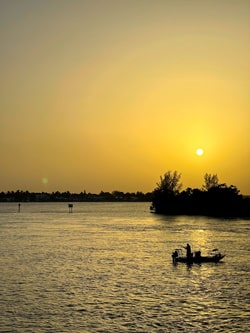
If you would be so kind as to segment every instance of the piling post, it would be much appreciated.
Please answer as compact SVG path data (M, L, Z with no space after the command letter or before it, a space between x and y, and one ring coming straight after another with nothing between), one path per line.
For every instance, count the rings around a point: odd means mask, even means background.
M68 204L69 212L70 213L74 212L73 211L73 204Z

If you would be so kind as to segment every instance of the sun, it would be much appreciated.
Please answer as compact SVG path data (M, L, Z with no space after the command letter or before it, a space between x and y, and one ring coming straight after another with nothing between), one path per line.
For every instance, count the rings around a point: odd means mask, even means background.
M196 153L198 156L202 156L204 154L204 150L202 148L198 148L196 151Z

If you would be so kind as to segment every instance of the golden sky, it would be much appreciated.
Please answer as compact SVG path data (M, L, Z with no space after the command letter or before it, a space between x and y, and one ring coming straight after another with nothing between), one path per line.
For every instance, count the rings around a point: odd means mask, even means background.
M152 191L163 174L169 170L176 170L182 174L183 187L202 187L205 173L217 174L220 182L235 185L245 194L250 194L250 83L250 1L245 0L53 0L0 0L0 74L0 152L1 156L0 177L0 191L16 190L49 191L93 192L120 190L125 192ZM202 148L205 153L201 156L196 155L196 148Z

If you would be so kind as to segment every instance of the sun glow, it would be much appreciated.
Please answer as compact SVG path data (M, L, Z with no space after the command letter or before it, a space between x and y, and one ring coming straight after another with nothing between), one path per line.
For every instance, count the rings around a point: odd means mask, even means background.
M202 156L204 154L204 150L202 148L198 148L196 151L196 153L198 156Z
M48 182L48 178L44 177L42 179L42 183L45 184L49 183Z

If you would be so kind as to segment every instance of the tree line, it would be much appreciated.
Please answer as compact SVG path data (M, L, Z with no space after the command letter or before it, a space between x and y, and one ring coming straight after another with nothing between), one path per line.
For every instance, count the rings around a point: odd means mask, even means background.
M152 192L145 193L137 191L138 192L126 192L118 191L106 192L102 191L98 194L88 193L85 191L78 193L72 193L68 191L64 192L60 192L58 191L50 193L44 192L33 192L18 190L16 191L0 192L0 202L99 202L148 202L152 202Z
M217 174L210 174L206 173L204 176L204 183L201 188L195 188L193 189L189 187L182 191L181 174L176 171L167 171L164 176L160 176L160 180L155 189L151 192L144 193L139 191L135 192L124 192L120 191L106 192L102 191L98 194L88 193L85 190L79 193L63 192L56 191L51 193L43 192L16 191L0 192L0 202L152 202L150 208L152 212L169 215L200 215L226 217L250 217L250 197L244 197L234 185L228 185L224 183L220 183Z
M160 177L160 181L157 185L152 194L152 201L151 210L158 214L177 215L199 215L223 217L250 217L250 198L242 196L236 186L232 185L229 186L224 183L220 183L217 174L204 174L204 183L201 189L196 189L188 188L181 192L182 184L180 181L182 175L176 171L169 171Z

